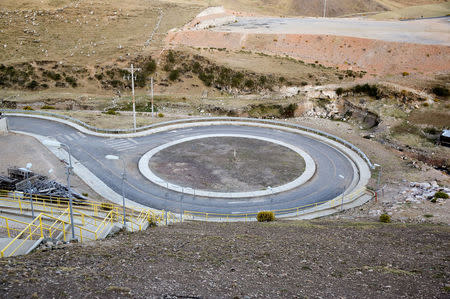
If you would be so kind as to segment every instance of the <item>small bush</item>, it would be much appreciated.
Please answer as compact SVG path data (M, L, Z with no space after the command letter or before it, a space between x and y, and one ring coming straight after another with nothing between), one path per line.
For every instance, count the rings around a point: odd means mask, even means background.
M155 72L156 68L156 61L152 59L151 60L145 63L143 69L146 74L151 74Z
M439 191L435 193L434 198L438 198L447 199L449 198L449 195L446 193L442 191Z
M175 57L173 51L169 50L167 57L167 59L170 63L174 63L175 61Z
M47 70L43 72L43 75L55 81L59 81L61 79L61 75L52 71L47 71Z
M344 93L344 89L341 87L340 87L336 89L336 94L339 96L343 94Z
M179 77L179 70L177 69L170 71L169 78L169 80L174 81L178 79Z
M149 227L153 227L157 226L157 224L156 217L153 215L148 215L147 220L149 224Z
M46 105L45 105L41 107L41 109L46 110L46 109L50 110L54 110L56 108L54 106Z
M88 197L88 193L85 192L81 194L83 195L81 196Z
M104 112L105 114L110 115L118 115L119 113L113 109L109 109L105 112Z
M432 91L435 95L443 97L445 96L449 96L450 94L449 90L447 88L440 86L435 86L432 90Z
M100 209L105 211L109 211L113 210L114 207L112 203L108 203L104 202L105 203L101 203Z
M434 197L429 201L432 203L436 203L437 202L437 198L435 197Z
M162 113L158 113L158 117L161 118L165 117L164 116L164 114Z
M404 72L403 71L402 76L406 77L404 76L409 76L409 73L408 72Z
M37 81L33 80L27 84L26 87L27 88L32 90L36 89L39 85L39 83Z
M73 77L69 76L65 78L65 81L69 84L74 88L77 87L77 79Z
M423 215L425 218L430 218L435 217L431 214L427 214Z
M25 106L25 108L24 106L22 110L31 110L29 111L35 110L30 106Z
M259 211L257 215L257 221L260 222L268 222L273 221L275 220L275 216L273 212L271 211Z
M389 215L387 214L381 214L379 218L379 221L383 223L389 223L391 220Z

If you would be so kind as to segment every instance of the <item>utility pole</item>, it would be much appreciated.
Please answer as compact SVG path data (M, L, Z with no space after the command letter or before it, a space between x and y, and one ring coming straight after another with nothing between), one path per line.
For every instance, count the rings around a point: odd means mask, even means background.
M127 68L125 69L131 72L132 88L132 97L133 115L133 124L134 132L136 132L136 118L135 103L135 99L134 82L135 78L134 75L134 71L140 71L140 68L134 68L133 64L131 64L131 68Z
M326 16L326 12L327 0L324 0L324 4L323 15L324 19Z
M153 119L154 116L154 96L153 81L153 77L151 77L151 115Z

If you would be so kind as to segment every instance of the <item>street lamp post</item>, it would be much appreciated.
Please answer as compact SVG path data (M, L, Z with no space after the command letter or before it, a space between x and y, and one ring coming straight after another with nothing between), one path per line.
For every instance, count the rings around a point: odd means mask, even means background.
M126 207L125 203L124 186L126 178L126 172L125 163L123 159L118 156L112 155L106 155L105 158L109 160L121 160L123 165L122 180L122 191L123 209L123 225L125 229L126 227Z
M30 198L30 203L32 215L33 220L35 218L33 202L32 193L32 189L31 182L29 180L29 176L30 170L32 166L32 163L30 162L26 164L27 174L27 182L28 190Z
M270 209L274 210L273 209L273 188L270 186L268 186L267 189L269 189L271 193L270 202Z
M67 151L69 156L69 164L66 168L67 180L67 185L69 196L69 204L70 218L72 234L72 239L76 239L75 235L74 224L73 213L72 200L72 196L70 184L70 175L73 168L72 166L71 153L70 147L67 144L61 143L55 140L46 140L42 143L45 145L58 148L64 147Z
M345 191L345 183L344 181L342 193L341 206L341 211L343 210L343 206ZM345 178L342 174L339 174L339 179L340 177L343 181Z

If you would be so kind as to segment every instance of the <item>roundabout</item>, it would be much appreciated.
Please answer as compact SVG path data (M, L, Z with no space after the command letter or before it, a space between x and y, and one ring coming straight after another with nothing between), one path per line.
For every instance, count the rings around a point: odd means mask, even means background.
M269 138L258 136L239 134L212 134L189 137L167 143L149 151L139 160L139 169L142 174L153 183L172 190L192 195L223 198L245 198L269 195L289 190L298 187L313 177L316 167L312 157L300 148L284 142ZM161 153L178 145L186 145L177 151L173 150L161 157ZM155 174L148 165L150 164L166 177L166 180ZM172 169L180 164L186 168L179 171ZM174 184L169 181L177 180L180 184ZM208 188L213 190L198 189L198 187Z
M194 219L213 217L228 217L237 218L254 214L262 210L273 210L278 217L297 217L310 212L311 208L335 212L365 195L365 187L370 177L369 161L362 152L358 152L352 146L290 124L263 120L218 118L179 120L155 125L139 132L122 134L99 133L68 121L46 116L36 116L10 115L9 120L10 128L20 133L30 134L39 139L51 138L70 145L75 162L75 172L101 195L115 202L120 202L121 168L120 163L106 163L103 158L109 154L120 155L127 166L127 181L125 185L125 195L129 205L137 205L189 215Z

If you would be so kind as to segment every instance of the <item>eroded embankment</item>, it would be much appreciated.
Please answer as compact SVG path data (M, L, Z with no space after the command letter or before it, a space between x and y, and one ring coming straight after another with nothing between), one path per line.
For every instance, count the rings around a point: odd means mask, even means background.
M371 74L427 73L445 72L450 70L450 47L437 45L426 45L396 42L341 36L297 34L272 34L217 32L206 30L183 30L169 33L166 41L171 45L183 45L195 47L203 47L226 48L230 50L245 50L275 55L287 55L311 63L320 63L327 66L337 66L344 69L363 70Z

